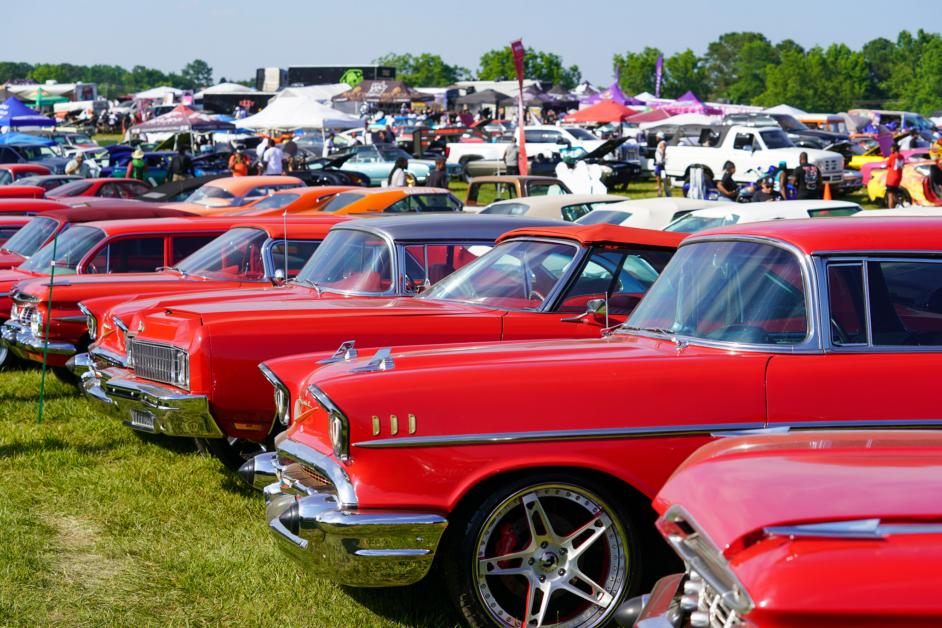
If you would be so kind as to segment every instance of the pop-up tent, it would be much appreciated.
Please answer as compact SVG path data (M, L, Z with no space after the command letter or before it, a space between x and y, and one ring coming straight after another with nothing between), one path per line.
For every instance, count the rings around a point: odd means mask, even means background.
M629 108L610 100L606 100L597 104L568 115L563 120L564 123L593 123L602 124L614 122L620 122L635 115L637 112Z
M171 111L146 122L131 127L130 131L132 135L152 133L169 133L235 131L236 127L231 123L216 119L208 115L193 110L183 105L179 105Z
M55 141L51 139L23 133L11 132L0 134L0 144L26 144L48 146L52 146L57 145Z
M161 86L140 92L135 95L135 99L161 100L168 94L172 94L175 98L180 96L183 94L183 90L167 86Z
M770 108L762 110L762 113L779 114L785 114L795 116L806 114L806 112L797 108L784 104L780 104L780 105Z
M14 97L10 97L0 105L0 127L37 127L55 126L57 122L53 119L38 113L29 108Z
M672 117L672 113L664 109L653 109L648 111L636 114L624 120L624 122L631 124L637 124L660 121Z
M434 100L434 96L420 92L400 81L392 80L364 80L353 88L332 98L333 102L346 102L351 101L377 103L397 103L426 102Z
M286 88L261 111L238 122L240 127L248 129L268 129L288 131L332 128L336 129L363 128L365 123L362 119L341 112L321 104L305 93L303 88Z
M663 106L673 114L694 113L698 113L706 115L723 115L722 110L705 104L690 91L689 91L672 103Z
M624 94L616 82L607 89L587 97L580 100L580 105L584 107L594 105L606 100L612 101L620 105L627 106L644 106L645 103L629 95Z
M464 105L473 106L480 105L496 105L501 102L510 98L508 95L491 89L487 89L482 91L466 95L457 99L457 105Z

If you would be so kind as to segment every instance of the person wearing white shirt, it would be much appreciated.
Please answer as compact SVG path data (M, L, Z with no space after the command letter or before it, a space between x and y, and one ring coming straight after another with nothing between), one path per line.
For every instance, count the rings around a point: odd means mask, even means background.
M264 137L257 147L256 151L259 161L263 161L265 152L268 147L269 140Z
M265 150L263 160L265 167L265 175L282 175L284 172L284 167L285 155L281 148L274 144Z
M899 142L901 151L916 149L921 147L919 133L917 129L911 129L910 133Z
M388 187L404 187L406 184L406 170L408 166L408 161L406 157L401 156L396 159L394 167L389 176L387 183Z
M322 153L322 158L328 158L333 151L335 146L334 141L334 134L330 133L325 141Z

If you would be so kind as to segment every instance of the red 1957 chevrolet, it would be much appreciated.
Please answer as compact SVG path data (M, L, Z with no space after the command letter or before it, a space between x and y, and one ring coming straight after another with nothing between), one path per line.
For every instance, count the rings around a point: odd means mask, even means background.
M469 625L589 628L605 624L623 600L638 589L642 578L657 575L663 544L653 528L650 501L678 465L696 449L721 435L756 429L942 427L942 412L934 394L911 394L912 389L931 390L942 362L942 218L831 218L736 225L688 237L623 327L600 339L385 349L323 364L324 353L265 362L283 399L279 407L292 424L276 441L276 454L263 454L244 466L243 478L266 492L268 526L279 547L310 572L349 586L391 586L417 582L439 555L451 596ZM455 276L429 293L455 306L474 300ZM698 483L699 499L714 499L710 483Z
M286 287L129 303L125 333L103 335L87 356L76 357L76 372L85 371L84 388L94 405L133 428L173 435L205 438L207 447L235 471L246 461L245 453L254 453L284 427L274 420L275 410L284 417L284 390L279 388L274 403L266 379L277 381L266 369L258 370L259 362L300 352L333 350L340 346L336 361L368 348L396 344L493 341L562 337L599 337L605 325L622 323L674 252L683 235L603 225L559 226L561 222L522 217L457 214L418 214L392 218L362 219L335 225L298 277ZM500 245L482 257L494 244L500 238Z
M661 578L650 594L626 602L615 615L620 626L643 628L781 628L799 626L807 628L877 626L888 628L942 625L942 598L937 589L942 546L942 439L937 431L849 431L745 436L727 439L702 447L673 474L653 502L660 515L656 527L685 563L686 572Z

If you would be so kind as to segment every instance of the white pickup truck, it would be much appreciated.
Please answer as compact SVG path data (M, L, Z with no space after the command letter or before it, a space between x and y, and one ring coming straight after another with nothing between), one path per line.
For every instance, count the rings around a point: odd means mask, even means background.
M579 147L591 152L602 145L605 141L580 128L541 125L524 127L527 157L531 158L539 154L549 157L567 147ZM505 142L488 143L480 142L458 142L448 144L446 148L446 163L463 165L469 161L502 159L509 144Z
M722 177L724 163L730 161L736 166L736 172L732 179L739 183L754 182L760 178L759 169L765 170L784 161L789 171L798 167L800 153L807 153L808 161L816 165L821 172L823 184L839 184L843 179L844 162L841 154L829 151L795 147L785 132L777 128L742 126L697 126L681 128L670 140L666 153L666 172L669 178L683 180L693 166L703 166L709 169L714 179Z

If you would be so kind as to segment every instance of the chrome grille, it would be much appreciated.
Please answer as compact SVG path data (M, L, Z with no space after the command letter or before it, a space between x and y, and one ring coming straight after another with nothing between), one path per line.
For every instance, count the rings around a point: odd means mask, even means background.
M18 312L15 321L23 325L28 326L30 325L32 313L36 310L35 306L29 305L23 305L18 307Z
M302 471L313 481L325 486L332 486L332 482L327 478L312 468L305 465L301 465Z
M730 628L734 626L743 626L744 624L738 612L728 607L723 599L707 582L703 581L699 594L698 611L709 614L709 624L711 628Z
M174 348L168 346L137 341L128 338L128 354L133 356L133 369L136 377L168 384L175 384L173 377Z

